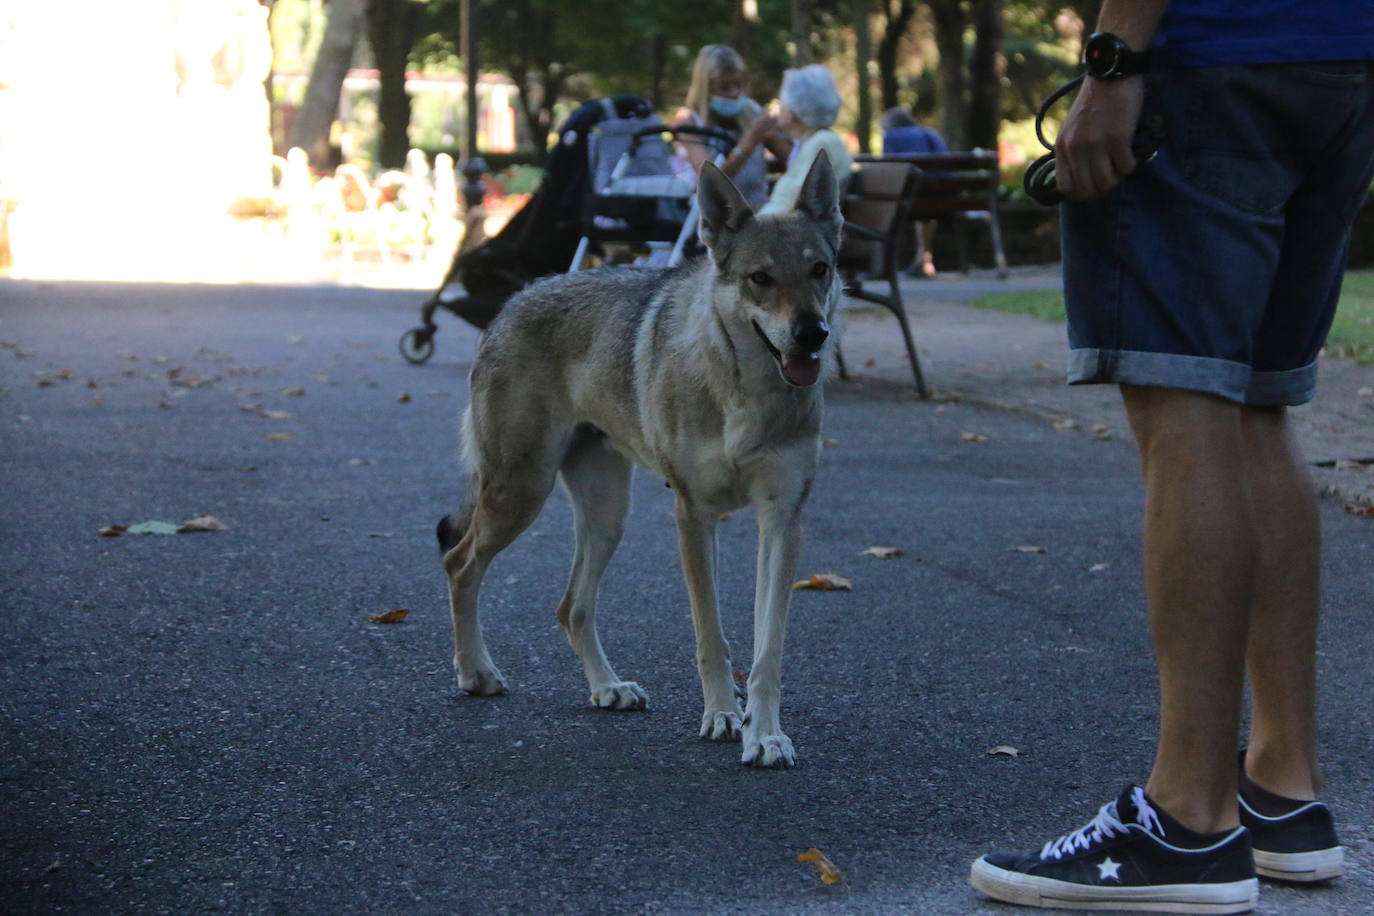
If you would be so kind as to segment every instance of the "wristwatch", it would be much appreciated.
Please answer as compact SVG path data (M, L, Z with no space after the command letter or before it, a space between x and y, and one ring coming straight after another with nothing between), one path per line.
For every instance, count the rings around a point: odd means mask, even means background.
M1103 80L1113 80L1144 73L1150 69L1151 55L1149 51L1134 51L1120 37L1108 32L1099 32L1090 36L1085 46L1084 59L1087 75Z

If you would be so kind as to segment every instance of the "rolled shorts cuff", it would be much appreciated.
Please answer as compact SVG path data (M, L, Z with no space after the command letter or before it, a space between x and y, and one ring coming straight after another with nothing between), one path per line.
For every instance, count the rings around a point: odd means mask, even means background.
M1254 371L1246 364L1213 358L1140 351L1078 348L1070 350L1068 364L1068 384L1106 383L1181 389L1214 395L1241 404L1256 406L1295 406L1310 401L1315 393L1317 367L1315 363L1293 370L1270 372Z

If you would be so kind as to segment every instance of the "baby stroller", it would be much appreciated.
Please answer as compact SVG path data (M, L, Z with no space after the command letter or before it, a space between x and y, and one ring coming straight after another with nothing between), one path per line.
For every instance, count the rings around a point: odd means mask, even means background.
M560 126L559 141L549 152L545 174L537 191L497 234L477 247L457 255L439 288L421 307L421 325L405 332L398 343L402 357L414 364L424 364L434 352L434 312L442 307L480 329L485 329L509 297L539 277L568 270L575 257L579 265L593 245L613 241L641 242L672 241L695 227L696 215L689 185L683 200L683 182L672 178L663 135L675 133L722 134L705 128L667 128L654 116L649 102L636 94L585 102Z
M637 247L647 245L651 252L645 266L671 266L680 263L698 224L695 203L695 175L675 175L666 138L686 134L704 135L729 148L734 137L720 130L690 126L666 127L655 116L626 118L603 122L594 133L588 145L591 185L583 207L583 233L568 272L577 271L594 244L604 257L604 243L623 243Z

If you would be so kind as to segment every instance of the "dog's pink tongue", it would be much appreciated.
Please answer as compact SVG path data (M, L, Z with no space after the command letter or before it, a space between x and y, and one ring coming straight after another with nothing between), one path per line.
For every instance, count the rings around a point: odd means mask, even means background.
M806 387L814 384L818 379L821 367L821 360L818 354L810 353L808 354L785 354L782 359L782 368L785 378L792 384L799 387Z

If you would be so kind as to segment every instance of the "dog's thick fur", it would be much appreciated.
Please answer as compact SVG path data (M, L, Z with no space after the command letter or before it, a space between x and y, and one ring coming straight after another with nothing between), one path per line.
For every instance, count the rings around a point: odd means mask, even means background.
M570 581L556 615L585 670L594 706L640 710L647 700L640 686L617 675L603 653L593 621L599 580L621 536L633 462L662 475L675 492L679 544L691 603L705 707L699 734L714 740L743 740L743 763L768 767L792 766L796 755L780 724L780 677L784 630L800 541L799 515L815 475L822 411L819 375L833 351L833 327L842 290L834 268L842 227L835 177L823 153L810 171L793 213L757 218L727 178L707 163L699 187L703 237L711 255L687 266L663 270L605 269L547 279L512 298L485 334L471 376L471 405L464 416L464 448L473 475L465 508L440 521L438 532L450 589L458 683L471 695L499 694L507 685L486 650L478 619L478 591L489 562L533 521L559 476L574 506L576 546ZM715 529L721 512L753 504L759 528L753 662L744 711L737 698L729 650L719 619L715 579Z

